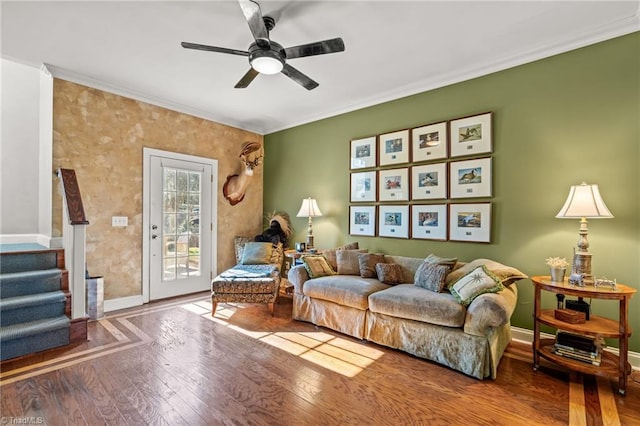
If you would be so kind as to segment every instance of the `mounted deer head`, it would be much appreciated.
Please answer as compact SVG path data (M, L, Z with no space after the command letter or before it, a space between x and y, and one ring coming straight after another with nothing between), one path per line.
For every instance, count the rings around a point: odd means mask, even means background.
M262 145L256 142L245 142L242 146L240 152L239 157L244 170L239 174L229 175L223 187L223 196L229 201L231 205L237 204L243 200L247 188L252 178L254 169L259 166L261 158L263 158Z

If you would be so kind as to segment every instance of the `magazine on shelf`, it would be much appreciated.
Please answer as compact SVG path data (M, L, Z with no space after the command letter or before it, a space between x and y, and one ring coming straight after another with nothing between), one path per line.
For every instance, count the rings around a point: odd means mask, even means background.
M603 339L597 339L593 337L567 332L559 329L556 333L556 341L552 348L552 352L557 355L587 363L594 365L599 366L601 362L601 352L603 344Z
M554 347L552 350L553 353L561 356L567 358L587 363L597 366L601 365L601 355L599 352L595 357L582 355L574 352L568 351Z
M556 344L586 352L597 352L597 343L595 338L593 337L567 332L562 330L558 330L556 334Z
M578 355L586 356L594 358L598 355L598 349L597 347L595 351L585 351L572 347L556 343L555 345L554 343L554 348L568 352L574 353Z

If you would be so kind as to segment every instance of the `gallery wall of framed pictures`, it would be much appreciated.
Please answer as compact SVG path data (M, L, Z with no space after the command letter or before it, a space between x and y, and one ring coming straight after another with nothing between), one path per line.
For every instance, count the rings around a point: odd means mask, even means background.
M350 141L350 184L349 233L353 235L446 241L491 242L492 155L493 151L492 130L492 112L478 114L425 125L416 128L393 131Z

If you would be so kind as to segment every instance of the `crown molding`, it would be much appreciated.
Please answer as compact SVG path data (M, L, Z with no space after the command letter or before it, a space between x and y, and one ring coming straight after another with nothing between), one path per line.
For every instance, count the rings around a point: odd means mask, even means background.
M50 64L42 64L51 73L53 77L110 93L153 105L225 125L242 129L261 134L259 130L255 129L243 128L239 121L231 120L227 118L222 118L201 110L169 100L154 96L121 86L116 85L100 80L63 68Z
M333 110L325 114L321 114L290 123L286 127L278 128L266 128L265 134L279 131L361 109L436 89L487 75L550 57L640 31L640 0L636 14L601 27L594 31L585 32L575 37L552 44L542 45L521 54L503 58L499 61L495 61L490 64L484 64L478 67L472 67L453 73L442 75L437 78L424 80L388 91L384 93L379 93L361 102Z
M228 117L223 117L187 105L181 104L124 87L109 83L49 64L43 65L55 77L118 95L233 127L264 135L302 125L387 102L469 80L529 63L636 32L640 30L640 0L636 12L631 16L552 44L541 45L517 55L507 56L499 60L447 74L431 79L427 79L377 94L357 103L342 105L334 109L330 109L320 114L311 115L278 127L253 127L245 122Z

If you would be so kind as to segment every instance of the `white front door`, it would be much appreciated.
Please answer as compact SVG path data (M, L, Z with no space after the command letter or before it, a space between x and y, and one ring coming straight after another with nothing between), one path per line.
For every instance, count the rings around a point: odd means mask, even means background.
M145 216L143 238L146 243L145 253L148 261L144 262L148 269L142 281L147 281L148 292L143 291L145 301L159 299L208 290L210 286L211 279L215 274L215 240L213 236L215 217L216 188L213 184L213 176L217 176L217 162L213 160L153 150L145 149L145 190Z

